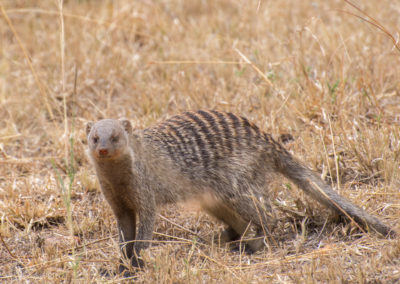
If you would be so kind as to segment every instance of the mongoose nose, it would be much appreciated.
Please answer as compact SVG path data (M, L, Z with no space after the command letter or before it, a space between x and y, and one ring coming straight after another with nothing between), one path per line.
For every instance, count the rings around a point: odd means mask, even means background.
M104 149L99 149L99 154L102 156L104 156L108 154L108 150L103 148Z

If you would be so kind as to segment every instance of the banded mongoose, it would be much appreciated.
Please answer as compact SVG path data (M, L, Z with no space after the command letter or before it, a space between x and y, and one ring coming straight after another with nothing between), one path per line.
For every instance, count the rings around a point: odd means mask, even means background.
M315 173L297 160L268 134L264 133L245 118L226 112L200 110L196 112L187 112L181 115L174 116L154 126L141 130L133 130L130 121L106 119L87 124L89 155L94 166L103 193L117 219L122 251L124 256L131 260L133 266L141 266L140 251L149 246L156 217L156 209L159 205L193 199L199 200L204 210L228 225L225 235L231 240L240 238L250 222L258 228L258 233L269 229L269 212L270 208L266 186L266 174L271 173L279 173L291 180L308 194L327 207L354 220L365 229L375 231L384 236L394 235L394 231L377 219L339 195ZM139 218L138 230L136 230L137 214ZM252 249L258 249L257 244L253 244Z

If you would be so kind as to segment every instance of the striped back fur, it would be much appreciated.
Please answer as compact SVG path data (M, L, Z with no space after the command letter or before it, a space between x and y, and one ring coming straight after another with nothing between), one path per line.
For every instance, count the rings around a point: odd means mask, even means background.
M275 142L269 134L264 133L254 124L250 122L244 117L239 117L231 113L220 112L213 110L210 111L200 110L196 112L186 112L181 115L174 116L155 126L144 130L145 137L159 143L161 147L165 148L169 156L184 169L196 168L197 169L201 168L208 172L213 171L218 169L222 162L234 158L244 158L247 160L257 152L264 151L268 148L272 151L287 152L281 145ZM245 160L241 162L245 165Z

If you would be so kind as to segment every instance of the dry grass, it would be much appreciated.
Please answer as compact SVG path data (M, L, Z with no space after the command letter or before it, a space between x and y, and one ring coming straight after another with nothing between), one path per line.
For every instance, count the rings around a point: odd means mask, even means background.
M400 231L400 74L399 70L400 54L389 37L372 25L342 10L362 15L343 1L186 1L180 0L146 1L111 0L27 1L3 0L0 22L0 282L87 282L120 281L119 275L103 279L99 271L117 268L119 258L115 220L99 191L94 174L85 155L84 122L107 117L128 117L140 128L187 109L212 108L232 111L246 116L277 138L288 132L295 138L285 145L311 167L318 171L344 195ZM147 283L242 283L382 282L393 283L400 278L400 242L358 233L354 225L337 223L323 210L287 182L277 181L273 186L279 222L265 251L252 255L240 254L211 242L222 226L204 214L186 207L174 206L163 209L157 223L154 246L145 252L146 269L138 273L138 280ZM397 38L400 25L400 5L396 0L370 0L358 4Z

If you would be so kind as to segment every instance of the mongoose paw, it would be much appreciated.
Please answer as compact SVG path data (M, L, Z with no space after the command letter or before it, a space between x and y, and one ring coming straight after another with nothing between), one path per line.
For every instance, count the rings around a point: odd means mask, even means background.
M135 269L132 270L126 267L125 265L121 264L119 266L119 274L123 276L125 278L130 278L135 279L137 277L136 274Z
M122 264L120 264L119 267L119 272L111 271L110 270L105 268L101 268L99 271L100 275L105 278L112 278L117 276L118 275L122 275L122 277L127 278L135 279L136 277L135 272L130 271L127 267Z
M134 280L138 277L137 276L135 273L128 270L124 270L123 273L120 274L122 274L124 278L128 278Z
M237 253L243 253L251 255L252 254L256 252L247 244L243 242L235 245L231 248L231 251Z
M144 268L145 264L143 260L141 259L143 258L137 257L132 257L131 263L132 267L138 268L140 269Z
M248 254L253 254L263 249L264 246L265 248L264 239L259 238L253 240L243 241L236 243L234 247L233 245L232 251L245 253Z
M110 269L104 268L100 268L99 273L101 276L102 277L108 278L113 277L117 274L116 273L109 270Z

